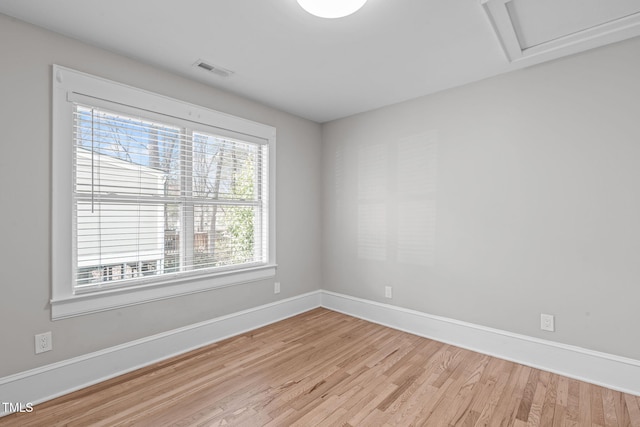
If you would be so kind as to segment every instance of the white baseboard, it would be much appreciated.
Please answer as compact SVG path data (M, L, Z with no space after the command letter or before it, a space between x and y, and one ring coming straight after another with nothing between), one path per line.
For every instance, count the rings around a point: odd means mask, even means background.
M503 331L328 291L316 291L170 331L2 378L0 378L0 401L4 402L37 404L186 352L284 319L320 306L355 317L435 340L620 391L640 396L640 361ZM0 416L7 415L4 405L0 405Z
M317 291L235 313L134 341L85 355L41 367L6 377L0 378L0 401L16 404L40 403L180 354L284 319L310 310L320 306L321 292ZM9 413L4 409L5 405L0 405L0 417Z
M327 291L322 291L321 305L326 308L396 329L525 365L635 395L640 396L640 361L632 359L508 332L447 318Z

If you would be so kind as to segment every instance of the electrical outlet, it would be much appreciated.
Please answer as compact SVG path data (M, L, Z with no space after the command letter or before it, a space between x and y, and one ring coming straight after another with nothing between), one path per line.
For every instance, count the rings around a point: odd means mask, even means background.
M542 330L547 331L554 332L555 330L554 320L554 316L549 314L541 314L541 324L540 326Z
M392 298L392 287L390 286L385 286L385 297L388 298Z
M35 353L37 354L53 350L52 349L52 335L50 331L45 333L35 335Z
M274 285L274 294L279 294L280 292L280 282L275 282Z

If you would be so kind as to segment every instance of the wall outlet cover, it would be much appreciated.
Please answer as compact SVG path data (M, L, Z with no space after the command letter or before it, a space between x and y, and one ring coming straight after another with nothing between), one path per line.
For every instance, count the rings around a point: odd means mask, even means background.
M385 286L385 297L388 298L392 298L392 287L390 286Z
M53 350L52 349L52 335L50 331L44 333L35 335L35 353L37 354Z
M555 331L555 327L554 316L549 314L541 314L541 324L540 326L542 330L547 331L553 332Z

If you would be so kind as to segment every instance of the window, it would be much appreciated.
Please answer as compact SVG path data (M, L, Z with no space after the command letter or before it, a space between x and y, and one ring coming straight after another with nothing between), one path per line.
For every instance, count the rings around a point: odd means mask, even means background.
M54 65L53 124L53 215L53 287L52 314L55 319L271 277L275 274L274 234L272 197L275 132L272 128Z

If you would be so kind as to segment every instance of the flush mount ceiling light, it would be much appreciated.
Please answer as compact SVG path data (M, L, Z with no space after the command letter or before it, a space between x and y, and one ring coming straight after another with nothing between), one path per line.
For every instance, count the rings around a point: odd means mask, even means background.
M357 11L365 4L367 0L297 0L300 6L308 12L316 16L324 18L339 18L347 16Z

